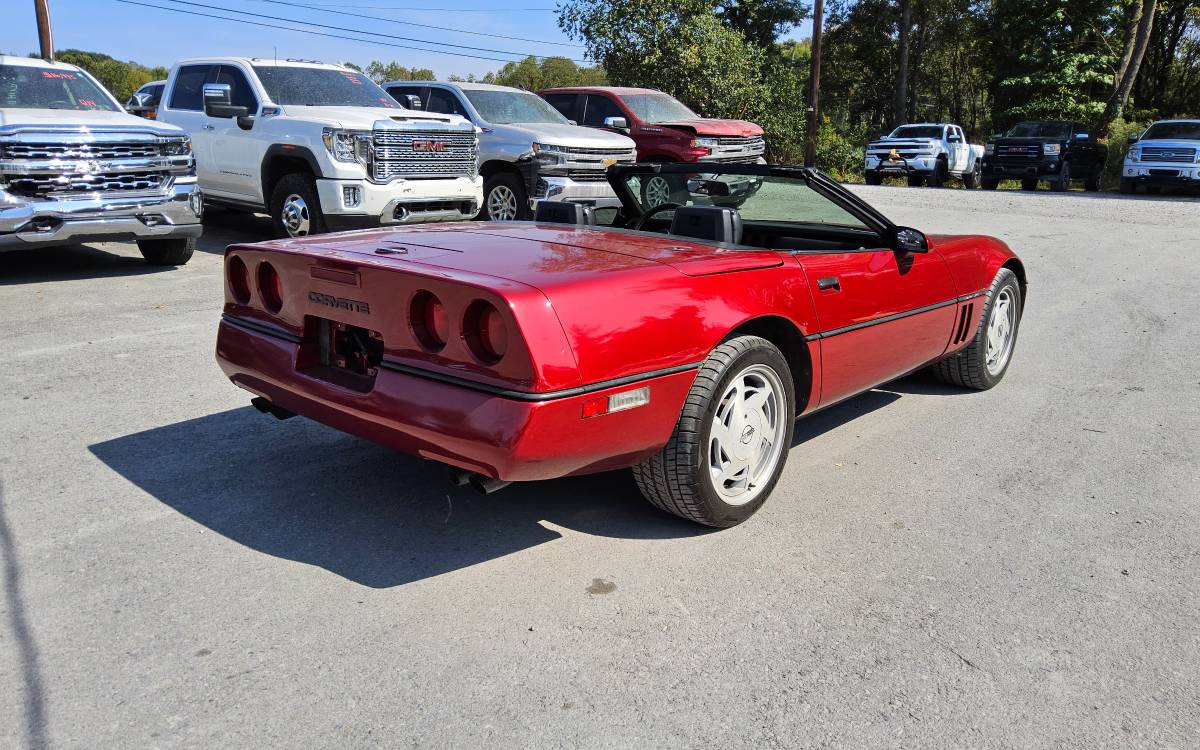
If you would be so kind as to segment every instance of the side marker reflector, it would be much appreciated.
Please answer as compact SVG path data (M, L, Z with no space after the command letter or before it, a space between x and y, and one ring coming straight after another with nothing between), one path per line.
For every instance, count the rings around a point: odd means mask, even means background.
M613 394L606 397L598 397L589 399L583 402L582 409L582 418L588 418L635 408L650 403L650 390L647 386L636 389Z

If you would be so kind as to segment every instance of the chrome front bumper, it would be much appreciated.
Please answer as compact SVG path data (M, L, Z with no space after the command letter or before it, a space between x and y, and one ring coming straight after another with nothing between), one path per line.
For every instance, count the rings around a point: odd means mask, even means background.
M598 208L620 207L620 202L607 180L589 181L579 181L568 177L560 176L538 175L535 189L530 198L530 206L536 209L536 203L541 200L580 203Z
M174 178L167 189L120 196L92 193L42 199L22 197L0 190L0 251L87 242L200 237L202 230L201 220L202 210L201 192L193 177Z

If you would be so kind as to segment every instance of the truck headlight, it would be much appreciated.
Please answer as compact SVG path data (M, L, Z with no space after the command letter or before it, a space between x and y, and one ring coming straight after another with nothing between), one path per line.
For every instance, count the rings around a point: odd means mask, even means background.
M711 149L716 148L719 144L719 139L715 138L696 138L692 140L691 145L694 148L704 148Z
M558 170L565 170L568 159L568 155L562 147L556 145L539 143L534 142L532 146L532 152L541 172L546 172Z
M1047 143L1043 144L1043 153L1048 156L1055 155L1059 155L1061 152L1061 145L1056 143Z
M165 141L164 146L164 154L170 156L178 156L187 155L192 153L192 143L190 137L184 136L177 138L171 138Z
M356 162L367 166L371 160L370 140L371 136L370 131L361 131L325 128L322 132L322 139L327 149L334 159L341 162L354 163Z
M995 143L989 143L985 145L984 150L985 155L994 155L995 151Z
M1139 150L1135 148L1131 148L1127 153L1126 160L1132 163L1139 162L1140 158Z

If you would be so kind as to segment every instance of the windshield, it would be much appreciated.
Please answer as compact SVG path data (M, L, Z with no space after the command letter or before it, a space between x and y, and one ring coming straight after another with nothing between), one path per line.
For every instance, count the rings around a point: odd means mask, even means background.
M941 139L943 132L942 126L902 126L893 131L890 136L892 138L930 138Z
M624 179L638 210L643 213L664 203L691 206L720 206L736 208L744 222L762 222L774 224L818 224L857 229L867 229L861 220L812 188L802 178L738 173L734 170L705 174L670 173L625 175Z
M385 91L363 74L348 70L291 66L255 66L254 70L273 102L282 105L378 107L399 108L398 104Z
M8 108L119 111L118 107L102 89L88 77L78 72L67 70L19 65L0 65L0 106Z
M697 115L676 99L666 94L659 93L621 95L620 98L633 113L642 121L653 123L690 119L699 119Z
M1141 140L1169 139L1188 140L1200 140L1200 121L1188 121L1184 122L1164 122L1156 123L1149 127L1143 136Z
M1058 122L1020 122L1004 134L1009 137L1054 138L1070 138L1072 128L1070 123Z
M544 100L534 94L521 92L478 90L463 90L465 95L484 120L496 124L529 123L543 123L568 124L568 120Z

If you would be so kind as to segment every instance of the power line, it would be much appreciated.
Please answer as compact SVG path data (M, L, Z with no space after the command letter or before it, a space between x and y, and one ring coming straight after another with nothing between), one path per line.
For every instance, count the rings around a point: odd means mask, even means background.
M581 48L583 45L564 42L509 36L499 34L458 29L355 13L347 13L343 9L356 6L329 6L325 5L293 2L288 2L284 0L253 0L257 2L278 5L293 8L307 8L321 12L336 13L346 16L374 21L411 26L454 33L550 45Z
M339 39L394 48L420 51L451 56L461 57L505 63L515 62L512 60L490 57L403 45L376 40L321 32L309 29L299 29L291 27L217 15L175 8L160 6L134 0L112 0L119 3L167 11L187 15L209 18L248 25L294 32L329 38Z
M379 37L423 44L428 44L459 49L498 54L514 55L520 58L528 56L526 53L475 47L473 46L427 40L337 26L309 21L274 16L184 0L159 0L176 4L197 7L276 21L302 25L331 30ZM584 60L571 60L577 63L584 63ZM513 60L504 60L504 62L516 62Z
M339 3L311 3L308 7L359 9L384 10L418 12L492 13L531 12L556 12L558 8L550 7L501 8L497 9L466 8L454 7L424 7L381 5L347 5Z

